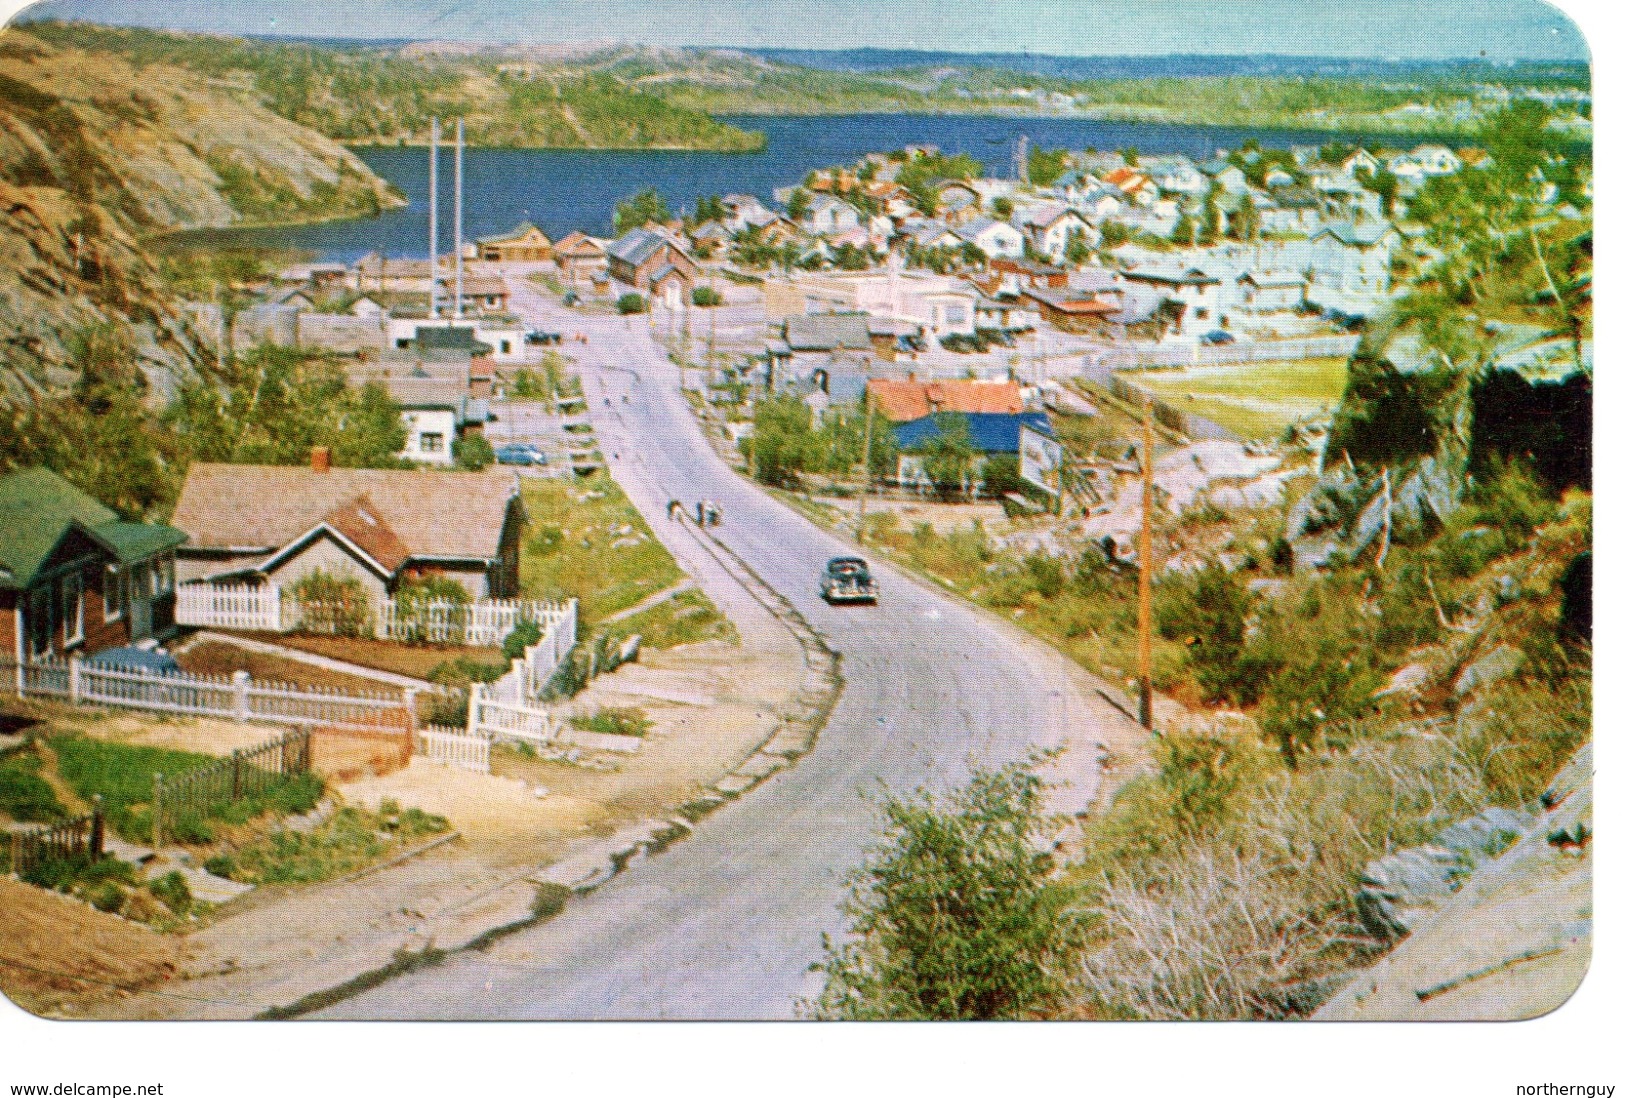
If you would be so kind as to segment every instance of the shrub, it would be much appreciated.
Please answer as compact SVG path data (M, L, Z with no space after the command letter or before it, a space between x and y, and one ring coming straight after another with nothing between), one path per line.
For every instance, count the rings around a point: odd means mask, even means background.
M618 297L616 305L617 311L622 315L642 314L646 311L646 302L642 295L635 293L627 293Z
M193 907L193 898L185 879L179 871L172 871L149 883L148 890L177 915L186 915Z
M1207 700L1245 706L1256 703L1273 668L1273 660L1259 645L1246 649L1247 622L1255 600L1240 578L1211 563L1191 576L1172 574L1161 580L1155 605L1157 630L1164 638L1184 644L1196 681Z
M458 467L465 470L476 471L485 469L495 461L495 453L490 443L482 434L473 433L460 436L453 443L452 452L453 458Z
M394 594L396 624L405 643L422 644L433 640L441 643L460 644L464 636L465 620L460 609L473 600L467 589L454 579L432 573L413 578L402 584ZM441 608L449 603L453 607L448 614Z
M570 717L571 726L580 730L612 735L643 737L653 726L653 722L640 707L601 707L591 715Z
M1072 906L1072 890L1051 878L1052 860L1037 842L1051 823L1040 812L1042 784L1027 765L975 772L968 785L939 803L926 793L886 803L883 839L851 877L846 912L852 919L852 942L838 947L825 938L825 959L819 966L829 977L822 993L803 1008L817 1017L851 1019L1016 1019L1032 1016L1061 1002L1081 941L1081 925Z
M716 307L724 304L723 295L712 287L704 286L696 286L692 293L692 303L698 307Z
M319 568L298 579L289 588L290 593L300 605L300 631L350 637L369 636L372 630L372 614L366 587L359 578L330 574Z
M538 643L542 636L542 631L538 623L522 617L516 623L514 629L503 639L502 648L504 657L509 661L522 657L526 649Z

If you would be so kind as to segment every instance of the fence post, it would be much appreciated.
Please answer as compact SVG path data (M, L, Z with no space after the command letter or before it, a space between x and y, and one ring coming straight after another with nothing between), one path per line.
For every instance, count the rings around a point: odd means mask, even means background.
M90 853L93 860L99 860L104 852L105 832L105 824L103 812L103 797L98 793L92 797L92 815L90 845Z
M80 698L80 673L82 658L80 652L75 652L70 655L68 680L69 694L69 704L78 705Z
M15 680L16 694L18 698L25 698L25 669L26 655L18 660L16 667Z
M246 722L249 717L249 701L248 688L251 680L248 672L240 670L232 673L234 719L239 722Z
M478 715L484 687L482 683L472 682L469 688L469 701L466 728L467 734L474 735L478 724Z
M153 778L154 786L152 809L152 839L154 851L161 850L162 846L162 819L163 807L162 803L163 781L163 773L155 773Z
M406 687L403 691L403 698L407 713L407 727L409 732L415 739L419 726L417 705L418 689L414 687Z

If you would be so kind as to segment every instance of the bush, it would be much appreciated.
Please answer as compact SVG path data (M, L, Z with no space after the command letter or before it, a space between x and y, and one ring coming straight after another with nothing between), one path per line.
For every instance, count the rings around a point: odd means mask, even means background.
M569 723L576 729L604 734L643 737L653 726L653 722L640 707L602 707L589 716L572 716Z
M1051 822L1040 814L1042 785L1029 766L1011 765L996 771L980 771L941 804L924 791L911 800L893 799L886 804L884 837L850 879L851 895L844 908L852 918L852 942L838 947L825 939L827 983L820 996L803 1007L817 1017L847 1019L1016 1019L1034 1016L1061 1003L1081 944L1081 925L1072 906L1072 890L1051 878L1052 859L1037 843Z
M495 453L490 443L483 434L472 433L459 436L453 443L452 452L453 458L458 467L465 470L476 471L485 469L495 461Z
M442 614L436 604L451 604L454 608L466 606L473 599L465 586L453 579L432 573L414 578L401 585L394 594L395 616L403 641L412 644L428 643L432 640L441 643L460 644L464 635L464 623L461 611L454 609L448 614Z
M724 299L720 292L711 287L705 286L696 286L693 291L691 297L693 305L700 307L717 307L724 304Z
M627 293L622 295L617 299L616 306L618 313L622 315L640 314L646 311L647 305L643 296L636 293Z
M516 623L514 629L503 639L502 648L504 658L510 661L522 657L526 649L538 643L543 635L539 624L529 619L521 618Z
M348 637L371 636L373 618L366 587L359 578L330 574L319 568L296 580L288 591L301 606L300 631Z
M1247 621L1255 600L1240 578L1211 563L1191 576L1171 574L1160 581L1155 605L1157 630L1165 639L1183 643L1195 678L1207 700L1245 706L1256 703L1274 667L1274 661L1257 646L1246 647Z
M149 883L148 890L176 915L185 915L191 911L194 901L184 877L177 871L172 871Z

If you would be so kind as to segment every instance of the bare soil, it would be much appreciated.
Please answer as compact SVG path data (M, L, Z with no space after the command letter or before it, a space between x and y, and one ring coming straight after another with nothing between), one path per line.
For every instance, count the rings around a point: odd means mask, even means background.
M190 646L175 657L186 672L203 675L228 676L238 671L245 671L257 681L283 683L299 687L337 688L360 692L377 692L381 685L370 679L353 676L269 654L251 651L223 643L205 641Z
M6 915L0 922L0 990L25 1010L41 1015L63 1017L107 1012L110 1002L124 996L119 989L140 989L162 984L177 973L186 959L184 943L65 896L0 877L0 908Z
M249 637L322 656L424 680L438 664L462 657L484 663L501 664L503 660L501 648L442 645L409 645L363 638L252 633L244 633Z

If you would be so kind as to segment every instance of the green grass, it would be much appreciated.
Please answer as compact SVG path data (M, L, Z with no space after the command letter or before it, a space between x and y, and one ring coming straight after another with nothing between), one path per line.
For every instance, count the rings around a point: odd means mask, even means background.
M653 727L653 722L640 707L602 707L589 715L580 715L569 718L571 726L579 730L611 735L642 737Z
M144 841L151 838L151 808L154 774L175 778L219 761L210 755L160 748L106 742L78 737L57 737L51 741L62 779L84 799L100 795L108 825L117 833L131 840ZM269 811L282 815L308 812L322 796L323 785L319 775L304 774L250 797L217 805L198 816L183 816L172 823L173 838L183 842L208 842L214 839L210 819L238 825Z
M449 831L447 819L412 808L402 811L397 804L385 800L376 814L348 806L306 833L276 830L262 839L206 863L210 871L241 882L255 884L310 884L331 880L366 867L429 836Z
M655 539L635 507L606 472L600 471L585 479L526 482L523 499L531 520L530 532L523 545L520 565L521 585L526 597L556 599L579 598L583 624L596 623L680 582L685 576L667 550ZM614 544L642 534L636 544ZM631 535L614 531L631 527Z
M27 751L17 751L0 758L0 810L16 822L45 822L60 819L68 814L48 782L39 776L41 761L37 755Z
M1168 401L1179 410L1205 416L1247 438L1275 439L1296 420L1331 411L1340 401L1347 380L1347 361L1340 358L1313 359L1138 372L1132 378L1133 383Z
M645 647L657 649L667 649L714 639L737 641L737 630L701 591L688 590L636 614L621 619L613 624L618 635L639 634Z

